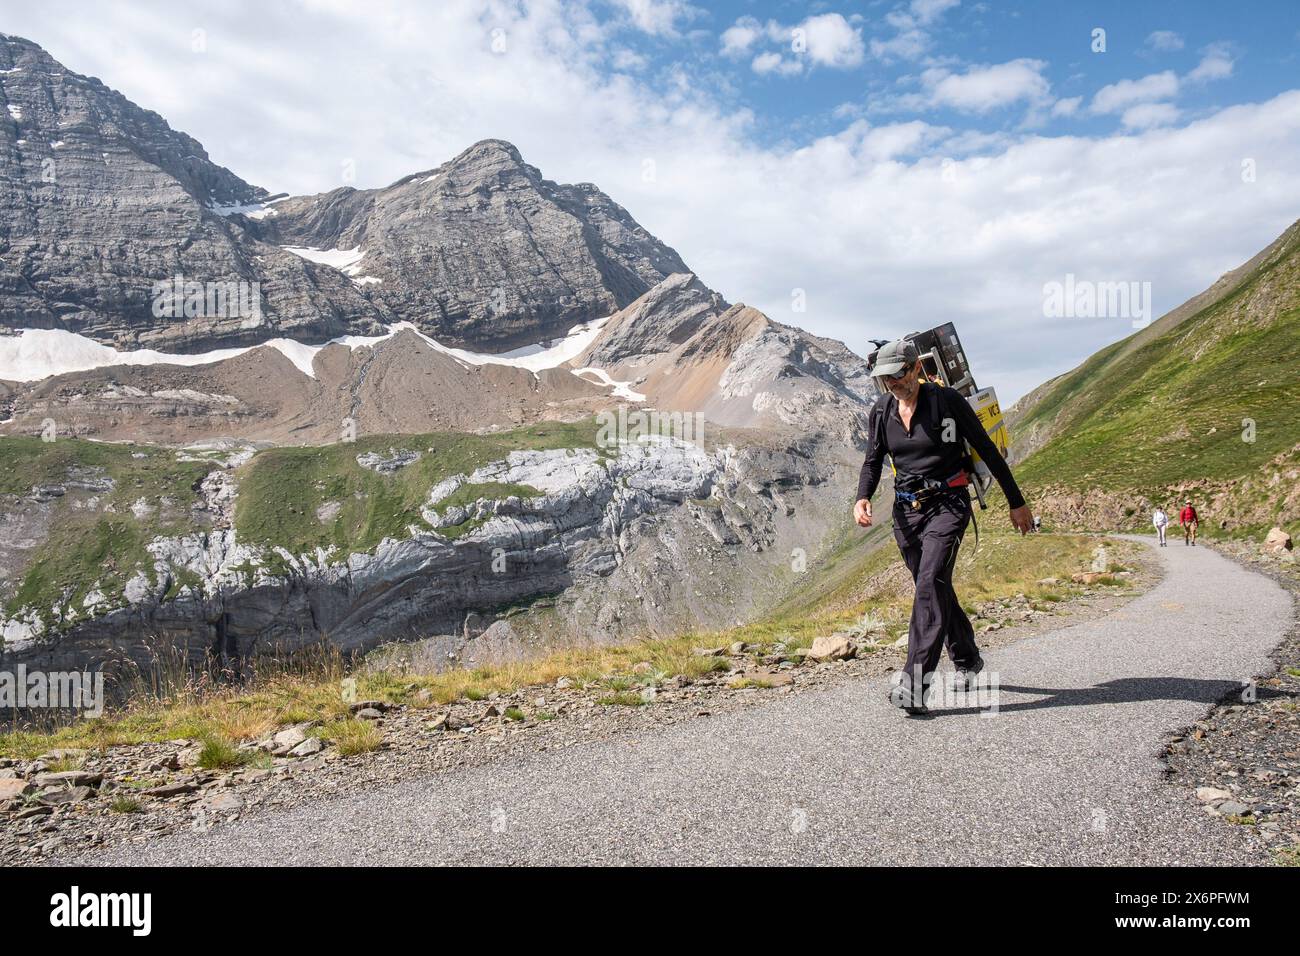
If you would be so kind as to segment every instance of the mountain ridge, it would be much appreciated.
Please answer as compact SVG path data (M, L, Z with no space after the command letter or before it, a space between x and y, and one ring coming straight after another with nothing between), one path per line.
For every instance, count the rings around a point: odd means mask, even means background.
M561 335L572 325L602 317L627 305L669 274L690 271L675 251L648 233L619 205L591 184L563 185L547 180L504 140L482 140L439 166L369 191L346 186L314 197L276 197L212 162L199 142L100 82L66 69L32 40L0 38L0 128L0 196L0 328L66 329L113 346L193 353L287 337L315 344L346 334L374 335L403 320L453 345L501 351ZM179 277L203 287L236 282L255 304L236 311L210 304L197 315L159 316L157 285Z
M364 190L343 187L316 196L294 197L278 202L252 229L275 243L363 250L366 275L379 280L369 292L398 320L415 322L423 331L444 337L449 344L495 350L512 348L562 333L570 326L623 308L669 275L690 271L677 253L644 230L625 210L592 184L562 185L546 179L503 139L481 140L434 169L411 174L384 188ZM458 244L465 252L448 257L447 247Z

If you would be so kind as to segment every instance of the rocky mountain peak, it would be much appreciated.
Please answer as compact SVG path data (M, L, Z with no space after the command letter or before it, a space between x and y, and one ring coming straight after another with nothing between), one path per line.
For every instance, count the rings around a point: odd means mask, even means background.
M40 183L58 185L60 166L73 163L76 152L105 146L95 157L109 164L117 151L126 162L154 167L168 174L199 204L235 204L256 202L268 194L211 161L204 147L190 136L172 129L161 116L138 106L97 79L68 71L35 42L8 35L0 39L0 99L7 108L7 129L0 133L0 150L29 176L32 169L41 172Z
M532 174L532 178L541 179L536 169L525 162L517 147L507 141L499 139L486 139L475 143L464 150L442 167L445 171L460 173L469 178L473 177L484 178L496 172Z
M359 251L370 298L396 320L408 321L444 343L483 351L502 351L565 335L574 325L613 314L670 275L689 271L677 253L640 226L627 211L593 186L577 187L546 180L509 141L490 139L477 142L441 166L408 176L385 188L366 190L345 189L283 201L255 227L264 240L285 246Z
M572 187L547 180L507 141L492 138L475 143L444 164L376 190L347 186L318 195L278 200L211 161L201 144L93 78L72 74L31 41L5 36L0 48L0 201L0 328L60 329L85 335L102 344L192 352L286 337L313 344L347 333L372 334L403 320L449 345L495 353L563 336L574 326L615 313L671 274L689 271L679 256L638 224L628 212L593 186ZM240 298L257 306L245 311L203 309L191 314L158 316L156 286L179 276L205 290L236 282Z

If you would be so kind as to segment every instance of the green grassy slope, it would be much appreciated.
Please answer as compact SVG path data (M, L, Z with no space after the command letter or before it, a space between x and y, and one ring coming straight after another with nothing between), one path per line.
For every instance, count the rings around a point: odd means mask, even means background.
M310 553L316 548L337 547L342 553L371 551L384 537L405 537L408 525L423 525L420 509L434 485L444 478L471 471L521 449L595 448L595 420L578 423L547 422L496 434L437 433L420 435L364 437L354 442L320 446L274 448L257 454L240 472L235 525L240 539L253 544L283 547L295 554ZM390 449L419 452L420 459L388 476L358 465L357 456L370 452L388 456ZM536 493L531 489L495 489L522 496ZM451 496L443 506L466 502L464 493Z
M9 616L28 606L37 609L49 627L65 622L51 609L80 607L95 586L107 599L101 611L120 604L124 585L141 570L153 575L154 561L145 546L155 539L204 529L191 510L200 500L199 483L217 465L211 460L183 461L174 449L134 444L108 444L66 437L49 442L27 437L0 437L0 508L6 507L4 496L26 497L36 485L59 485L80 479L113 481L112 490L101 493L92 508L84 505L85 491L52 500L48 537L33 549L17 575L0 582L0 605ZM543 423L491 435L448 433L369 437L330 446L274 448L260 452L242 467L234 521L239 539L258 546L280 546L297 555L335 546L340 554L370 551L386 536L405 537L409 525L425 525L419 509L438 480L502 459L516 449L595 448L595 420L574 423ZM388 476L359 466L356 456L369 452L387 454L391 448L420 451L421 459ZM443 507L470 502L472 493L528 496L538 492L525 486L464 487L447 499ZM187 580L188 571L172 569L173 595ZM472 520L441 532L452 538L469 531Z
M1042 497L1078 493L1129 501L1133 526L1146 524L1146 507L1158 501L1168 507L1186 495L1212 507L1206 525L1228 521L1227 530L1244 534L1298 516L1287 475L1300 465L1300 377L1296 376L1300 347L1300 225L1293 225L1232 291L1175 324L1157 325L1095 354L1082 365L1042 389L1013 416L1013 435L1047 436L1016 470L1021 483Z
M113 490L101 493L95 510L70 506L66 499L55 500L48 538L35 552L20 580L6 583L4 607L10 613L29 605L46 610L57 604L79 607L95 583L106 596L120 594L125 584L140 569L153 567L145 545L158 535L178 534L191 528L189 507L198 500L197 486L212 465L199 461L181 462L172 450L141 446L98 443L66 437L49 442L27 437L0 437L0 495L27 495L35 485L56 485L78 479L111 479Z

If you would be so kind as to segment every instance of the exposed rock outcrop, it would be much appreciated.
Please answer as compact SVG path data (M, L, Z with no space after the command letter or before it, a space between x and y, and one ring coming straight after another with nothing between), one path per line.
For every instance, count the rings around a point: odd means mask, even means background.
M772 574L781 574L794 547L807 545L811 528L820 537L827 509L840 510L842 492L805 505L798 496L833 477L833 469L801 449L704 449L686 442L651 438L605 450L524 451L431 488L424 527L411 527L406 537L385 540L370 554L296 553L248 545L220 519L231 494L222 479L207 489L215 513L212 530L155 540L148 548L156 560L154 572L133 578L116 608L96 607L93 618L60 632L46 632L23 612L6 622L5 660L61 670L126 659L148 668L164 648L178 647L189 659L291 649L325 639L350 652L390 641L432 637L452 661L476 654L474 639L508 616L516 626L505 642L497 632L484 645L521 647L537 641L614 639L625 634L669 631L686 623L730 624L773 595ZM535 497L480 498L452 513L439 505L463 484L525 486L540 492ZM551 612L526 621L509 610L541 600Z
M124 484L102 501L53 455L48 484L6 488L0 504L0 623L7 657L64 669L123 659L148 667L172 644L191 660L327 641L353 652L398 639L429 638L449 660L526 651L527 647L734 624L779 595L793 558L811 556L844 515L873 390L860 359L846 348L725 301L597 187L551 183L502 140L483 140L442 165L378 189L341 188L315 197L277 198L211 162L199 144L95 80L69 72L30 41L0 35L0 39L0 330L36 329L6 342L6 373L22 382L0 382L0 429L8 436L151 443L114 458ZM265 519L260 537L241 538L237 464L268 444L326 445L360 436L504 431L545 421L573 422L616 409L690 418L706 427L670 438L620 435L598 447L522 451L436 482L420 510L369 483L425 475L433 454L376 441L345 460L366 473L348 492L274 502L315 524L298 541L334 542L303 554L288 550ZM175 316L158 313L159 282L238 285L237 309L213 312L204 296ZM104 571L50 561L49 542L94 530ZM376 523L335 524L356 501L386 506ZM103 345L189 355L113 355ZM382 528L362 545L351 539L364 527ZM338 475L305 478L322 489ZM147 476L152 494L133 490Z
M866 411L877 393L862 359L842 344L775 322L750 306L729 305L692 275L674 275L610 319L590 346L570 363L574 368L599 368L613 379L628 381L654 407L701 412L709 422L735 427L778 426L803 432L832 434L847 445L861 444L865 435Z

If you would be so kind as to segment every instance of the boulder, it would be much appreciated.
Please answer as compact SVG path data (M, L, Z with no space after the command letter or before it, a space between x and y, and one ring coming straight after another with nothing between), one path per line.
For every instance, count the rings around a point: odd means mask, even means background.
M1204 803L1214 803L1231 799L1232 794L1224 789L1208 786L1201 786L1196 789L1196 796L1198 800Z
M42 773L35 775L34 782L37 787L45 788L50 787L72 787L81 786L94 787L99 785L103 779L103 774L78 770L60 772Z
M241 811L244 806L242 799L236 794L228 791L224 791L205 798L202 802L203 809L215 813L233 813Z
M91 798L95 792L90 786L77 786L67 787L57 786L44 789L37 794L37 799L46 804L59 805L81 803Z
M1294 546L1290 534L1278 527L1274 527L1268 533L1263 543L1264 550L1274 552L1290 551Z
M0 801L24 796L34 788L33 784L23 779L0 779Z
M308 737L288 752L290 757L304 757L313 755L318 753L323 749L323 745L320 739L316 737Z
M294 725L275 734L271 739L270 752L276 756L282 756L289 753L308 739L306 731L310 728L311 723L303 723Z
M846 637L842 635L823 635L816 638L806 655L816 660L844 660L852 658L855 654L856 650L852 642Z

